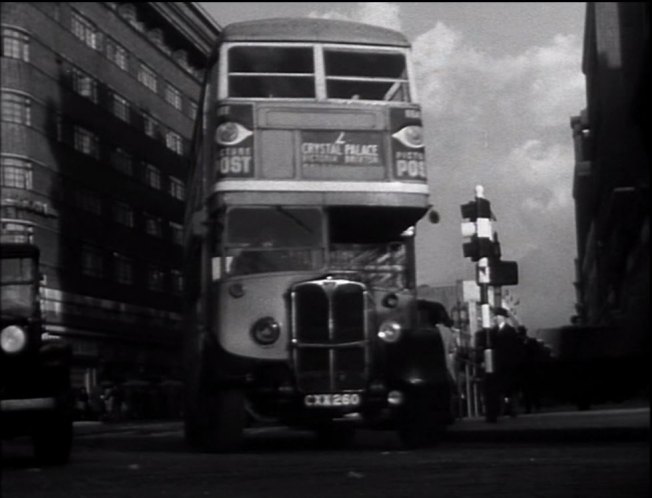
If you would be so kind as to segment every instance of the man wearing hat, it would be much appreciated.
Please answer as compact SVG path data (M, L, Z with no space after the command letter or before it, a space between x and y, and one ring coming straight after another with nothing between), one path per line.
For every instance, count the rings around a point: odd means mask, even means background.
M498 398L491 401L495 404L494 410L499 412L501 405L506 413L512 416L516 416L516 399L518 395L521 369L524 361L524 347L517 331L509 322L509 313L507 309L498 306L494 312L493 342L496 386L494 395Z

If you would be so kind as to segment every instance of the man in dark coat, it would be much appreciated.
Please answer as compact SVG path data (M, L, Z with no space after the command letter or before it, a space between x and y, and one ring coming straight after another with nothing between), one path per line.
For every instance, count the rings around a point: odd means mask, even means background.
M493 373L485 373L484 388L486 420L490 422L496 422L502 407L510 416L515 416L516 403L519 387L520 369L522 369L524 359L523 355L524 351L523 346L516 329L508 323L509 312L505 308L499 307L494 310L494 325L489 331L488 338L484 332L477 335L477 344L480 355L487 347L493 350Z
M505 412L511 416L516 416L517 398L519 394L522 371L524 363L524 344L518 332L508 321L509 312L504 308L497 308L495 312L495 342L494 346L495 352L495 362L498 387Z

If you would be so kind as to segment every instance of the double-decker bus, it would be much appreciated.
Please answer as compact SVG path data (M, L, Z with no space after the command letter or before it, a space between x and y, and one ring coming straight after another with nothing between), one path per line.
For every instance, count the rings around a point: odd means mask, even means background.
M238 446L247 420L270 420L314 430L329 441L350 441L356 426L396 428L406 443L417 444L449 421L450 385L437 333L417 322L414 244L415 224L430 209L420 107L417 103L409 43L403 35L392 30L353 22L311 19L272 19L232 24L224 28L207 70L193 144L193 165L189 182L185 238L186 334L186 397L185 424L187 441L197 448L221 451Z

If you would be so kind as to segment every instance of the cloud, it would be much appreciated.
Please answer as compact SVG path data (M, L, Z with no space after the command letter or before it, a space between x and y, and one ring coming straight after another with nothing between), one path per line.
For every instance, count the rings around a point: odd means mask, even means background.
M530 126L555 126L566 116L575 111L584 91L584 80L579 68L581 41L575 36L556 35L546 46L529 48L517 56L495 57L469 45L465 40L462 32L438 21L431 29L418 36L413 42L414 62L420 98L424 105L424 111L435 115L464 116L468 125L478 125L483 113L513 118L520 114L527 118ZM326 12L313 11L308 16L362 22L402 31L400 3L386 2L360 2L352 4L333 3L334 10Z
M371 24L400 31L402 30L400 15L400 7L398 3L386 2L365 2L358 4L354 19Z
M581 45L577 37L557 35L546 46L529 48L517 56L496 57L483 52L465 43L462 33L439 22L432 29L417 37L413 44L415 65L422 101L431 112L477 119L480 112L492 113L518 120L520 115L528 119L529 126L555 126L566 116L576 111L584 93L584 81L579 68Z
M309 14L309 17L314 17L328 19L346 20L366 23L400 31L401 31L400 6L398 3L386 2L360 2L354 4L348 12L344 13L335 10L324 13L314 11Z
M581 58L581 45L577 37L557 35L550 45L531 50L526 55L529 60L528 68L529 72L528 76L532 79L527 95L530 100L530 108L535 119L535 123L541 126L550 126L557 125L561 117L567 116L578 111L578 105L582 104L585 91L585 80L580 70L579 62Z
M570 149L559 144L554 144L547 146L540 140L530 139L520 146L512 150L505 163L505 168L519 177L522 181L523 191L529 193L521 203L522 208L539 213L544 212L549 212L572 207L571 188L573 171L571 166L574 160Z
M413 45L415 71L424 115L433 194L446 203L451 192L447 184L466 184L465 190L471 192L476 183L485 184L489 197L497 195L511 198L506 207L519 213L506 213L510 217L520 217L539 212L555 213L571 207L572 170L574 162L569 121L570 115L579 111L583 103L583 80L579 67L581 48L579 40L572 36L556 36L543 46L527 48L519 54L507 56L495 56L474 47L467 43L462 33L438 21L433 28L416 38Z
M581 72L582 41L578 36L558 35L537 46L529 46L508 55L493 53L471 43L461 29L437 20L431 28L413 39L413 60L419 99L423 110L432 205L442 215L439 225L419 222L417 244L418 282L439 285L462 278L473 278L473 266L462 257L459 205L472 199L475 185L482 184L498 219L493 227L498 231L505 260L517 260L522 277L517 291L522 298L524 319L536 327L546 323L552 317L565 317L573 311L573 259L576 252L572 192L574 156L569 119L585 106L584 78ZM318 16L372 23L401 30L399 4L333 4L333 12ZM541 302L541 291L554 298Z

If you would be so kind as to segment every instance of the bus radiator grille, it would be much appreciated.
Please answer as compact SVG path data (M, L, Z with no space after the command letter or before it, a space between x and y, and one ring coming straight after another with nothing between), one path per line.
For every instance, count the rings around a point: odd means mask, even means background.
M327 279L298 284L292 291L293 337L293 356L297 385L301 392L339 392L363 389L366 385L368 358L367 326L365 305L366 299L364 285L352 281Z

